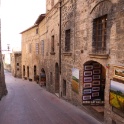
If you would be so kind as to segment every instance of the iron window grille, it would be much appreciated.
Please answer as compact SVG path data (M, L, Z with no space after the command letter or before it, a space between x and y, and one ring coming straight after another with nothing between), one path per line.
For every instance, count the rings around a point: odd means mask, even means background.
M70 51L70 29L69 29L65 31L65 50L66 52Z
M99 52L107 50L106 49L106 40L107 32L106 34L107 30L107 15L103 15L105 16L102 16L93 20L93 43L92 41L93 52Z

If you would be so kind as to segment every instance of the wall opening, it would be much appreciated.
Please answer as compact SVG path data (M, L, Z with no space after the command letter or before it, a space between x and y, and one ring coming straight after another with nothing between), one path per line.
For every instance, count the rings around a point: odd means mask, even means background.
M59 67L57 62L55 65L55 93L59 93Z
M66 80L63 80L63 96L66 96Z
M95 61L89 61L84 64L83 77L83 84L82 88L83 86L82 92L83 96L82 94L82 101L83 105L87 105L90 106L98 112L100 112L103 116L104 112L104 97L105 85L106 73L106 69L99 63Z

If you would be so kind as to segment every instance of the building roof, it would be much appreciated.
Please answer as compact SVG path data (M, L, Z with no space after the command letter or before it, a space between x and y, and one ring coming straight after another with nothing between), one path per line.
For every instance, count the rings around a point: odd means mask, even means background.
M36 21L34 25L37 25L45 18L45 14L41 14L41 16L40 14Z
M39 15L39 16L35 22L34 25L25 30L20 33L21 34L33 28L38 26L41 21L45 18L45 14L43 14Z

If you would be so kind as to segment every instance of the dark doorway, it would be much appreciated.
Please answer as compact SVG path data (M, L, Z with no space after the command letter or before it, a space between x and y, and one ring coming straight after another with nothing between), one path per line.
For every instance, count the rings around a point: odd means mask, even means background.
M56 63L55 68L55 93L59 93L59 68L58 63Z
M29 78L29 66L27 66L27 78Z
M66 96L66 80L63 80L63 96Z
M25 77L25 66L23 64L23 77Z

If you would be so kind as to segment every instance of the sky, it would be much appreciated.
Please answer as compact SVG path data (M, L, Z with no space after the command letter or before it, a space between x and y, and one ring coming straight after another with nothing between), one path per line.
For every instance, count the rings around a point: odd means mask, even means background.
M21 36L20 32L21 32L30 27L34 24L40 14L42 14L46 12L46 0L1 0L0 14L1 22L1 38L2 50L6 50L7 48L7 44L10 44L10 48L21 48Z

